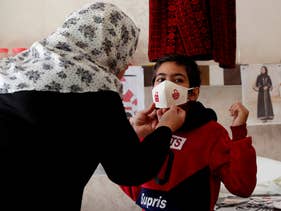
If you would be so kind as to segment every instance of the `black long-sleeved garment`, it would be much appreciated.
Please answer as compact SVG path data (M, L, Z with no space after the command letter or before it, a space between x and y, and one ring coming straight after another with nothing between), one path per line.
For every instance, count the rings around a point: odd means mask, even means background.
M0 211L26 210L31 211L41 211L45 210L52 211L76 211L80 210L83 189L99 163L103 166L109 178L116 183L126 185L137 185L149 180L157 174L169 149L169 144L171 136L171 130L166 127L160 127L141 143L126 117L121 99L117 93L110 91L102 91L90 93L63 93L35 91L23 91L15 93L0 95L0 175Z

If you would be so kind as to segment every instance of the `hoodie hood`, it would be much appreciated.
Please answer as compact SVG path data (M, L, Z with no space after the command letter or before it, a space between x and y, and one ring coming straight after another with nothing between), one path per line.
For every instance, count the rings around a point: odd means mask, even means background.
M186 117L185 122L181 128L180 127L179 131L190 131L194 129L198 128L207 123L210 121L217 121L217 116L214 110L213 109L204 107L204 106L201 102L197 101L188 101L187 103L181 106L186 112Z

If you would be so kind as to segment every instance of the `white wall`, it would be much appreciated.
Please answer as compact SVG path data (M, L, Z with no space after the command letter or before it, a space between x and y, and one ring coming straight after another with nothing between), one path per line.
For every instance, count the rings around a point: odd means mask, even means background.
M281 0L236 0L237 4L237 63L280 63L281 61L281 26L280 28L281 20Z
M17 47L29 47L32 43L45 37L56 29L56 27L61 26L66 16L70 14L74 10L79 9L83 4L100 1L103 0L58 0L0 0L0 47L6 47L10 48ZM147 54L148 24L148 0L132 0L128 1L122 0L106 0L103 2L110 2L117 5L134 20L136 24L141 30L139 44L137 51L135 55L134 62L139 64L147 62Z
M42 38L54 31L56 27L61 25L65 17L74 10L80 8L84 3L95 2L98 0L58 0L0 0L0 47L29 47L33 42ZM280 25L281 19L281 0L236 0L237 8L237 63L279 63L281 59L281 29ZM127 13L136 23L141 29L139 45L136 53L134 63L138 65L148 63L147 51L148 35L148 0L103 0L117 5Z

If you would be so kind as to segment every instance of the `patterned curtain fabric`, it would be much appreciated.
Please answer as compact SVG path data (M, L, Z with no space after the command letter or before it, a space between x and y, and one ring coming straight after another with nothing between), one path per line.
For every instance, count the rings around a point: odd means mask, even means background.
M149 0L149 32L148 55L150 61L154 61L159 58L167 54L176 53L187 55L197 60L215 60L221 67L230 68L235 68L236 44L236 5L235 0Z

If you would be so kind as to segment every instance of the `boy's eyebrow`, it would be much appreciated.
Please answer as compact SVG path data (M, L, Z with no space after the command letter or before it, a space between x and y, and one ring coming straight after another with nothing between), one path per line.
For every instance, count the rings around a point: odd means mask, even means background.
M180 76L187 77L183 74L181 73L174 73L176 74L171 74L171 76ZM157 76L155 77L160 76L165 76L169 74L163 73L159 73L155 75Z
M167 74L163 73L157 73L156 76L165 76Z

